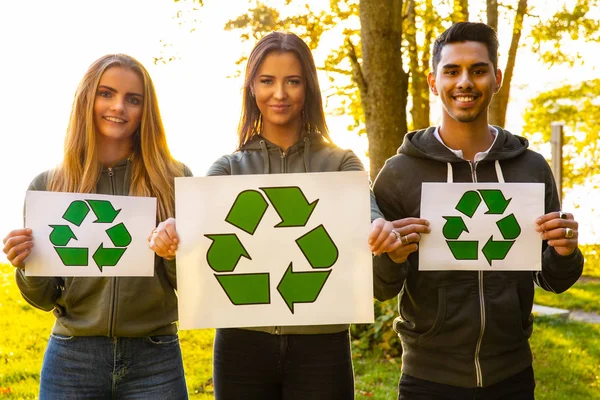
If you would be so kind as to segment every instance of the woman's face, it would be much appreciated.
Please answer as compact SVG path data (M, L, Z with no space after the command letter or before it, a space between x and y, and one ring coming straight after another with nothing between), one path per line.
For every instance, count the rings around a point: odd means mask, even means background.
M138 129L141 121L144 94L142 79L131 69L119 66L107 68L101 77L95 97L94 106L94 120L98 135L104 140L131 143L134 132Z
M267 131L288 128L295 133L299 131L302 124L302 111L304 106L306 86L300 61L293 52L275 52L267 55L261 64L252 85L253 91L257 105L262 115L263 130Z

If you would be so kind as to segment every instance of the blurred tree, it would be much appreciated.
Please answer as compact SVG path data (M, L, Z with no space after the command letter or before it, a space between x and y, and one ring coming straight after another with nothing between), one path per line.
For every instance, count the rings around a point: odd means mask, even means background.
M600 137L597 130L600 125L600 78L582 83L562 86L540 94L532 100L524 116L525 123L524 130L529 133L535 143L539 144L549 142L551 135L551 123L556 121L564 123L563 172L563 188L568 189L574 186L586 184L598 190L600 182Z
M330 0L327 8L314 11L306 0L285 0L285 6L303 4L303 11L290 16L281 16L281 11L258 0L249 0L249 11L227 22L225 29L239 31L243 40L257 39L274 30L290 30L302 37L313 51L318 47L324 34L331 33L329 39L336 41L321 69L325 70L335 89L327 98L335 95L337 101L332 113L352 116L354 122L349 128L368 135L371 177L374 178L386 159L394 154L408 129L424 128L430 124L429 92L426 79L430 66L430 49L433 38L452 22L474 19L468 10L478 5L484 7L487 23L497 29L500 18L507 21L512 30L506 65L501 67L504 78L502 88L494 98L490 107L490 123L504 126L514 68L525 28L532 27L528 40L533 51L549 64L584 61L580 55L570 53L561 45L565 38L599 41L600 22L592 16L600 0L577 0L561 6L550 18L544 20L532 14L533 8L526 0L507 0L501 3L496 0L477 1L461 0ZM199 0L187 0L197 4Z

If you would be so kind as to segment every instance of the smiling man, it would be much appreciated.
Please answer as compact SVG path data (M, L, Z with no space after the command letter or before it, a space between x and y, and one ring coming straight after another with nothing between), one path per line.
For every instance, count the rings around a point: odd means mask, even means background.
M453 25L435 41L432 54L432 71L427 78L433 94L439 96L443 107L441 125L407 134L397 155L388 160L374 183L374 191L380 208L387 220L393 220L400 246L393 252L374 257L374 291L378 300L383 301L398 295L400 316L394 321L394 328L401 337L403 346L402 375L399 386L399 399L421 400L444 399L495 399L528 400L534 398L535 381L532 366L532 356L528 341L533 329L532 307L535 282L546 290L559 293L568 289L581 276L584 260L578 246L578 225L571 214L560 211L559 199L550 168L542 156L528 149L528 141L488 122L488 107L493 96L500 88L502 75L497 66L498 39L495 32L485 24L462 22ZM419 219L422 182L540 182L545 184L545 215L538 216L536 228L542 239L542 271L418 271L418 241L430 230L428 221Z

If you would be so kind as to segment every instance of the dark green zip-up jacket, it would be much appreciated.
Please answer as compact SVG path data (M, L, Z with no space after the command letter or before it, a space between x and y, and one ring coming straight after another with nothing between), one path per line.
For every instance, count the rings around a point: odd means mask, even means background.
M238 151L230 155L226 155L217 160L210 168L207 176L289 173L350 171L363 171L364 168L359 158L350 150L343 150L325 141L321 135L306 135L298 142L284 152L280 147L257 135ZM317 334L341 332L348 329L349 325L287 326L243 328L277 334ZM371 192L371 219L373 220L382 216Z
M385 254L374 258L374 288L376 299L383 301L399 295L399 316L394 322L394 328L399 334L403 344L402 371L411 376L444 384L470 388L493 385L527 368L533 361L528 341L533 329L532 307L534 294L534 282L546 290L558 293L565 291L576 282L582 272L584 260L579 249L567 257L559 256L544 240L542 247L542 271L490 271L418 271L418 252L412 253L404 264L396 264ZM497 159L505 182L539 182L545 184L545 213L560 210L559 198L550 168L541 155L527 149L528 141L496 127L499 135L485 160L474 163L458 158L433 136L434 127L407 134L397 155L388 160L374 183L374 190L380 209L388 220L420 216L421 186L422 182L446 182L451 167L454 182L498 182Z
M155 272L153 277L26 277L21 270L16 269L16 282L25 300L34 307L47 311L52 311L57 319L51 333L69 336L92 336L135 337L176 334L177 330L176 270L174 261L167 261L155 255ZM131 176L131 165L129 161L124 160L111 168L104 168L97 185L96 193L112 195L128 195ZM28 190L46 190L49 170L35 177ZM190 170L185 166L185 176L192 176Z

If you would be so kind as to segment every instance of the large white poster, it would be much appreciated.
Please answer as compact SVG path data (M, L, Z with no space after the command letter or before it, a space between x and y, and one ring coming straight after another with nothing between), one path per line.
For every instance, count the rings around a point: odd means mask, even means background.
M155 227L156 215L156 198L36 191L28 191L26 195L26 227L31 228L33 233L34 247L32 252L25 261L25 276L152 276L154 272L154 252L149 249L147 239Z
M367 240L370 229L370 212L368 179L365 172L333 172L321 173L175 178L177 229L181 240L177 254L177 272L180 328L185 329L216 327L235 327L354 323L373 322L372 259Z
M535 229L535 220L544 214L544 183L422 183L421 218L427 219L430 223L431 233L422 235L419 247L419 270L541 270L541 235Z

